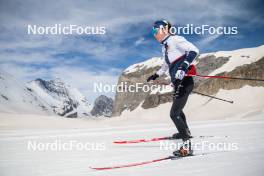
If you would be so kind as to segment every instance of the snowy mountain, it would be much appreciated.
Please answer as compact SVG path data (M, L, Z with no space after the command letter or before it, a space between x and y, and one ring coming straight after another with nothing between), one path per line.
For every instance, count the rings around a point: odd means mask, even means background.
M32 90L44 100L45 100L54 111L57 114L61 116L70 117L78 117L91 116L90 113L92 107L85 98L77 89L65 84L59 79L58 79L47 81L41 79L37 79L33 81L31 81L28 85L28 87Z
M264 79L264 45L257 47L240 49L232 51L220 51L212 53L201 54L195 63L196 65L198 74L203 75L222 75L236 77L240 77ZM171 102L172 98L169 92L173 89L169 86L167 90L148 92L138 91L140 92L117 92L115 98L113 110L113 116L119 116L124 110L129 111L133 111L137 108L141 108L145 109L157 107L164 103ZM129 85L134 85L137 83L145 84L148 77L156 72L160 67L163 59L155 57L146 61L132 65L123 71L122 75L119 78L118 84L125 82ZM195 77L196 86L194 90L201 92L214 95L222 89L227 90L239 89L247 85L255 87L256 86L264 87L263 82L257 82L236 80L212 79L207 79ZM168 75L165 75L158 79L162 82L170 83Z
M4 71L0 70L0 112L15 113L40 114L53 115L58 115L68 117L76 117L91 116L90 113L92 107L87 101L83 95L76 89L64 84L63 82L58 79L49 81L38 79L27 84L22 83L12 76Z
M91 112L92 115L95 116L101 116L110 117L112 113L113 103L113 99L108 97L104 95L102 95L97 98L96 99L94 103L94 106Z
M26 87L26 85L18 81L11 75L1 70L0 71L0 111L2 112L13 113L17 112L24 113L47 114L53 114L53 110L52 109L48 104L31 89Z

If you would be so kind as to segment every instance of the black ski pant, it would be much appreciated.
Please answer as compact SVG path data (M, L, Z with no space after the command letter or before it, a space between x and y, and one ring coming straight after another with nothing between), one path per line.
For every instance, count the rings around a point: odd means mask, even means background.
M184 115L183 109L187 101L189 96L192 91L194 86L194 82L192 77L184 77L184 78L181 83L178 94L174 96L173 101L172 108L171 106L170 116L176 127L178 131L181 135L184 141L185 140L189 138L189 136L187 130L189 130L186 120L185 113Z

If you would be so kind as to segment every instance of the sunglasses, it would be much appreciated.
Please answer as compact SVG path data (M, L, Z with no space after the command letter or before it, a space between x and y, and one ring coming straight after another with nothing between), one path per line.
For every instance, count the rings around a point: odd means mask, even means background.
M157 28L153 27L152 30L152 35L155 36L156 36L159 30L159 28Z

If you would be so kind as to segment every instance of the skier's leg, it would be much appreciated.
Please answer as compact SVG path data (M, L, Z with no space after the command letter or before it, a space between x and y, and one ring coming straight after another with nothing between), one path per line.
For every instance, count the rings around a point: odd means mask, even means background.
M188 129L188 123L187 125L186 117L183 111L181 111L180 115L184 121L186 129L187 127Z
M172 119L182 138L187 139L189 138L189 130L187 125L185 115L183 118L182 114L184 115L182 111L188 99L188 97L192 90L194 85L193 78L191 77L185 77L182 83L182 86L179 91L179 96L174 98L170 113L171 119Z
M192 138L191 133L187 124L186 118L185 117L185 113L184 115L183 110L180 114L180 115L182 118L184 122L186 130L190 138L191 136ZM180 133L178 132L174 134L173 133L172 138L177 139L181 139L182 137ZM174 123L176 123L175 121Z
M170 115L170 116L175 125L177 129L180 134L180 136L185 137L187 136L186 127L185 122L181 115L182 110L185 105L187 101L187 96L182 96L184 97L176 98L174 100L171 108Z
M189 136L190 137L191 137L191 133L188 126L187 122L186 117L183 111L182 111L180 115L181 115L185 123L186 130Z

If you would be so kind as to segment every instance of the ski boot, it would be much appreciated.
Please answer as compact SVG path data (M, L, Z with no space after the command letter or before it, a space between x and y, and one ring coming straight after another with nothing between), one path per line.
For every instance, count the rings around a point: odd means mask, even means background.
M180 133L176 133L172 135L172 138L175 139L182 139L183 137ZM189 138L193 138L191 135L191 133L189 129L187 127L186 131Z
M183 143L179 150L174 151L173 154L175 156L184 157L188 156L193 155L193 151L191 147L191 143L190 139L183 141Z

